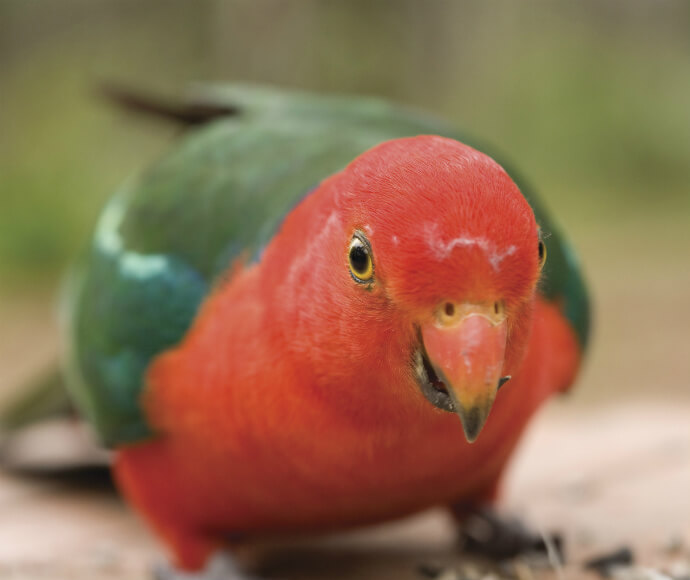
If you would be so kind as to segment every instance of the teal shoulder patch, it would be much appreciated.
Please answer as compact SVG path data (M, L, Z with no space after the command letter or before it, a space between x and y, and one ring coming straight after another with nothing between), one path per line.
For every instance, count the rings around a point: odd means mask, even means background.
M208 284L199 272L178 257L170 254L143 254L126 250L118 234L118 216L124 200L117 196L110 203L103 214L74 299L73 317L71 321L72 365L68 387L77 402L96 427L104 443L111 444L137 440L149 436L149 430L141 415L139 400L143 373L154 355L176 344L189 326L208 288Z

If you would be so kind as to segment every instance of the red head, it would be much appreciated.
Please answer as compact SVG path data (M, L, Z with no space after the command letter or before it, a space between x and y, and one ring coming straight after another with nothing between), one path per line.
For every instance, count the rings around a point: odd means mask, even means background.
M276 312L276 323L305 367L305 377L325 392L333 393L343 407L362 414L364 407L434 410L429 404L459 413L467 438L474 441L486 418L500 384L520 363L530 326L532 306L541 265L538 227L530 206L504 170L490 158L454 140L430 135L386 142L361 155L342 172L328 179L291 214L265 254Z

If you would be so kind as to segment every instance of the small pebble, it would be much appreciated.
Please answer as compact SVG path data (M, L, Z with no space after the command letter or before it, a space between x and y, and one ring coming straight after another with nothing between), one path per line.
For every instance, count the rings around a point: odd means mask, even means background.
M634 562L633 554L631 549L626 546L616 550L587 560L583 565L585 569L593 570L605 577L611 577L614 568L621 567L631 567Z

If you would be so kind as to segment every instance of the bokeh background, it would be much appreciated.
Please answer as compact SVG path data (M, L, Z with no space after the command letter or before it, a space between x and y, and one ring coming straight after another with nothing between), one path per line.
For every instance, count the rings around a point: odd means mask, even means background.
M99 98L97 88L102 82L114 82L166 96L180 97L191 81L243 80L328 92L378 95L452 119L467 132L495 145L535 185L574 242L593 290L595 316L593 350L571 404L616 404L623 398L690 400L690 307L690 3L681 0L548 2L407 0L326 1L234 0L0 0L0 403L55 359L58 343L53 307L62 274L85 247L100 207L118 184L164 153L174 143L175 127L125 115Z
M0 0L0 408L56 362L60 346L55 313L61 278L85 248L100 208L118 185L173 147L179 130L165 123L124 114L98 96L101 83L116 83L165 97L180 98L191 81L249 81L326 92L378 95L453 120L460 128L501 152L541 194L578 251L594 300L594 335L582 377L571 396L554 403L534 421L511 472L501 509L517 511L538 528L563 530L574 554L566 577L583 578L578 559L624 542L633 544L639 562L685 579L690 569L690 451L687 425L690 409L690 2L683 0L299 0ZM153 537L111 491L86 478L74 482L0 470L0 578L145 579L161 552ZM410 522L342 540L326 551L289 552L269 577L342 580L419 578L415 566L428 557L450 558L457 553L453 528L440 512ZM29 447L42 453L39 463L55 458L81 430L69 423L65 440L47 432ZM685 541L685 559L673 574L668 569L680 556L667 547Z

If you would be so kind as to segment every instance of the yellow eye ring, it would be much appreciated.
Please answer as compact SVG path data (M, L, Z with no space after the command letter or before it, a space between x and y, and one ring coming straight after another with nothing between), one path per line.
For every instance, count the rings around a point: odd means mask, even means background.
M547 256L547 250L544 241L540 239L538 245L538 256L540 270L544 266Z
M363 235L356 233L351 240L348 251L348 263L351 275L354 280L359 283L369 283L373 278L373 263L371 249L368 242Z

